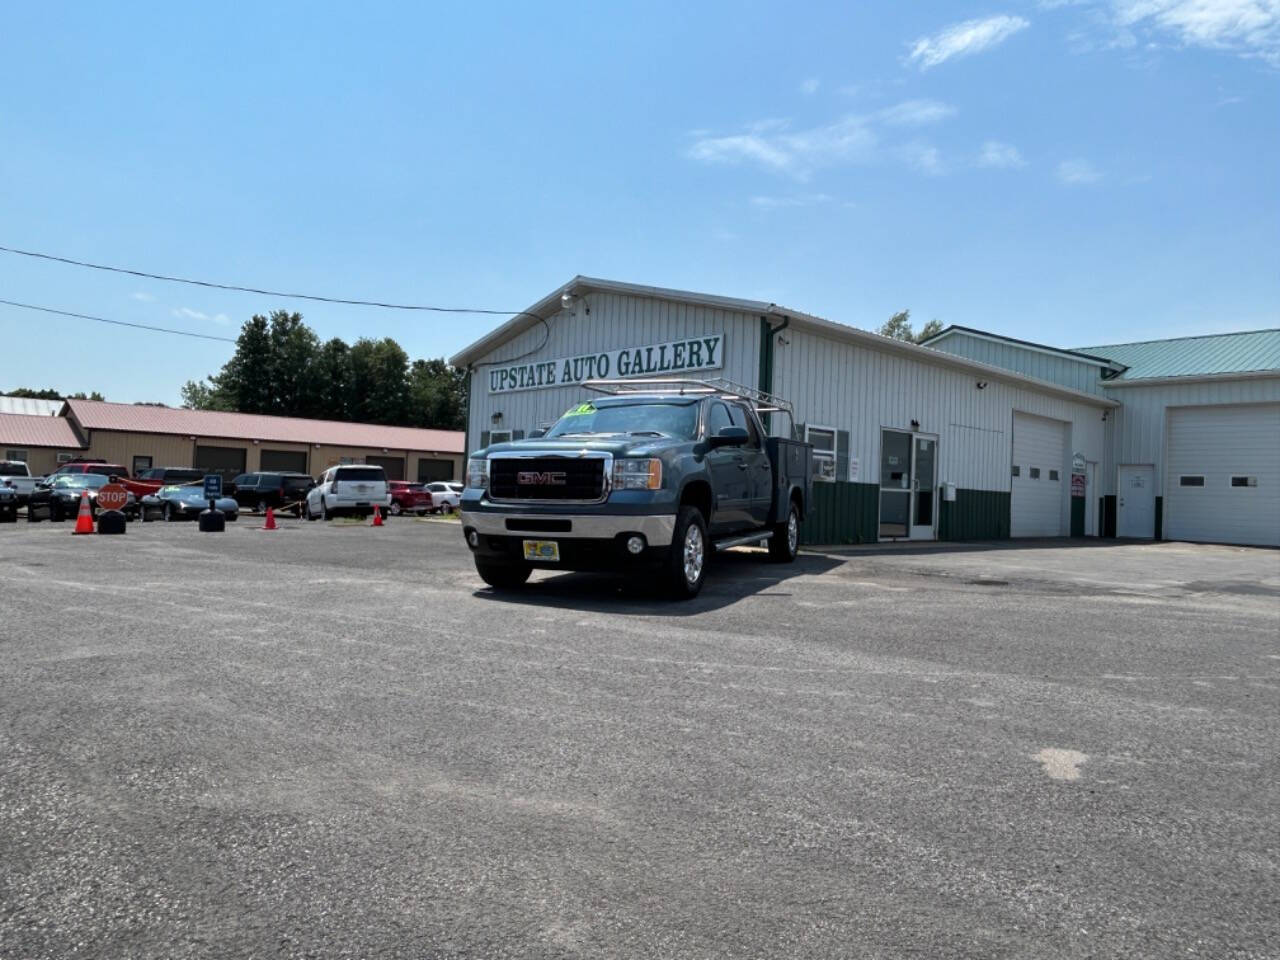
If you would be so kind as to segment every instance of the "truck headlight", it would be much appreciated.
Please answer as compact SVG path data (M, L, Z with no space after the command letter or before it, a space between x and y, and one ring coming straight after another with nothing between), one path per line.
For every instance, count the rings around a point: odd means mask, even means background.
M656 490L662 487L662 461L657 458L628 458L615 460L613 468L613 489L618 490L630 490L639 489Z
M467 472L467 487L480 490L486 490L488 485L488 463L486 458L468 459Z

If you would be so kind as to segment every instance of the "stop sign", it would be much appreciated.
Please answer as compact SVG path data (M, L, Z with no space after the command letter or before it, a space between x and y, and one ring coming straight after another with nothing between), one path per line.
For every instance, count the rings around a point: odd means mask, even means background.
M128 490L120 484L109 483L100 488L97 494L96 501L99 508L106 510L120 510L128 503Z

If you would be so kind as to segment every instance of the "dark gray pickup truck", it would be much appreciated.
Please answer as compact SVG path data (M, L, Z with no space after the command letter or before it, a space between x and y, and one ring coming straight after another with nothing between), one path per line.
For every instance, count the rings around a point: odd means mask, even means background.
M569 409L542 437L493 445L470 455L461 507L462 526L481 578L496 589L514 589L525 583L533 569L586 570L629 570L658 576L676 598L692 598L701 590L711 550L767 541L772 558L787 563L796 557L800 524L810 506L812 457L809 444L765 435L757 410L780 410L760 403L765 395L692 381L587 382L586 387L608 394Z

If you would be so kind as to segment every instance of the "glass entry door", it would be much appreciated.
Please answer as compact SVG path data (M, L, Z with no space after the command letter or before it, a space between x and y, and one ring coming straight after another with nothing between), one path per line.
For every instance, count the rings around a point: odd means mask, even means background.
M879 539L935 539L937 503L937 438L903 431L883 430L881 446L879 524Z

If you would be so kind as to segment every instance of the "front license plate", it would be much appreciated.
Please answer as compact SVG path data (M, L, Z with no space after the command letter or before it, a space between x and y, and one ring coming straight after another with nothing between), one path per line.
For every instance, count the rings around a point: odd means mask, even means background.
M551 562L555 563L560 561L558 543L554 541L523 540L524 560L539 562Z

